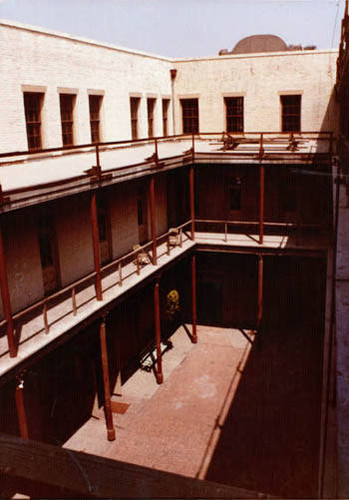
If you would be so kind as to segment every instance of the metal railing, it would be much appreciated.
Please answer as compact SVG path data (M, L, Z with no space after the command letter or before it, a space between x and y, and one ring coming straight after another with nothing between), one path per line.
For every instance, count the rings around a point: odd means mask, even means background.
M43 329L47 335L50 330L50 323L48 317L49 306L53 303L69 296L71 301L71 308L65 311L57 318L53 321L55 322L70 314L77 315L79 308L97 297L96 292L89 298L79 305L77 302L77 295L78 291L93 285L93 280L96 276L97 272L93 271L82 278L59 290L49 295L16 313L12 317L14 321L19 322L21 319L41 310L43 321ZM153 241L150 241L143 245L137 245L136 249L112 261L101 267L101 273L106 277L116 272L118 277L114 284L103 288L101 292L105 292L114 286L122 287L125 280L135 274L140 275L143 268L148 264L153 264L153 259L150 250L153 245ZM184 241L191 240L185 231L186 227L190 226L191 222L190 220L183 224L166 232L156 238L157 248L161 248L162 243L166 243L165 247L162 253L158 254L158 257L171 254L171 249L174 245L171 241L171 236L173 236L173 230L177 231L178 237L178 245L181 249ZM6 326L8 320L5 319L0 322L0 328ZM146 255L149 262L142 261L142 255ZM127 268L127 264L133 264L133 267ZM43 331L39 330L35 335ZM18 354L18 343L16 355Z

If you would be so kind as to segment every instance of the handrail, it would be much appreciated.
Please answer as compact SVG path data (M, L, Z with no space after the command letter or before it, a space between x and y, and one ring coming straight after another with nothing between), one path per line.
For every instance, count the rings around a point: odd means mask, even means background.
M76 288L86 283L96 276L96 271L94 271L77 280L63 288L47 296L13 315L13 320L18 320L22 317L29 314L42 307L44 328L46 333L49 333L49 324L47 315L50 302L71 291L72 296L72 311L74 316L77 314L78 308L76 301ZM117 267L119 271L119 281L114 284L121 286L123 281L122 274L122 263L137 255L151 246L154 242L150 241L136 249L124 255L101 267L101 273L107 271L113 267ZM172 231L167 231L167 232L157 237L156 241L169 237ZM175 228L179 231L182 230L192 222L188 221ZM135 271L140 275L140 268L138 260L136 261L137 267ZM5 319L0 322L0 327L6 326L7 320Z

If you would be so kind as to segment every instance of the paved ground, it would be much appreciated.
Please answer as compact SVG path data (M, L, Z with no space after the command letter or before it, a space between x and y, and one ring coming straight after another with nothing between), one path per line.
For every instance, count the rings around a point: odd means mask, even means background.
M103 414L88 421L64 446L149 467L281 496L302 498L316 496L320 407L321 350L316 332L302 332L291 329L285 332L263 332L263 341L254 342L255 336L241 331L200 326L198 330L200 343L192 345L182 326L173 337L174 348L164 355L164 385L157 386L153 374L139 370L123 387L123 396L116 399L131 404L125 415L114 415L117 437L115 442L107 443Z

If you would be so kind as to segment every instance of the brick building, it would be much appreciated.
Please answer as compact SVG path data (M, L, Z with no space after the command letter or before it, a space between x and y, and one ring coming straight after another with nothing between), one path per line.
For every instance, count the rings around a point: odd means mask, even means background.
M230 55L207 58L174 60L5 21L0 23L3 98L0 105L1 220L0 255L1 308L0 369L1 432L60 447L100 409L104 408L108 440L115 440L114 413L119 389L143 364L151 363L158 384L167 384L162 369L162 352L183 324L195 349L200 343L200 327L232 329L252 344L250 358L267 365L261 372L268 380L254 417L258 429L264 426L259 416L268 408L265 436L275 424L283 447L282 460L274 446L260 453L253 442L248 455L231 456L230 443L223 431L216 449L224 458L225 476L214 453L204 479L245 489L246 497L253 491L280 496L319 496L334 492L331 452L336 438L330 435L333 363L332 290L336 226L334 176L337 172L336 138L339 134L338 102L335 93L337 50L312 50ZM17 471L16 488L31 492L43 482L36 477L30 481ZM264 479L247 471L238 461L244 460L266 472ZM285 375L280 377L283 390L273 385L281 367L285 366ZM230 496L241 496L243 490L229 491ZM61 477L63 492L70 490ZM295 431L285 438L294 422ZM279 365L267 358L274 355Z

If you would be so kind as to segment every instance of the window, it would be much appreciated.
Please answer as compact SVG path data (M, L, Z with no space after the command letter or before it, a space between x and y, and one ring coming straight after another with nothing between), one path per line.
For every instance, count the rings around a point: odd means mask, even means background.
M130 100L131 120L131 124L132 138L133 140L138 139L138 111L140 102L140 98L136 97L131 97Z
M282 132L299 132L301 129L301 123L300 119L301 115L301 95L280 95L282 110Z
M29 151L42 149L41 126L41 112L43 101L44 93L38 93L24 92L24 103L26 123L27 135L28 143L28 147Z
M243 132L243 97L225 97L226 117L226 132Z
M63 146L69 146L74 144L73 129L73 112L74 108L75 96L71 94L60 94L60 110L61 114L62 134L62 138Z
M163 127L163 136L168 136L168 112L170 100L168 99L163 99L162 102L162 107Z
M91 130L91 139L92 143L100 142L100 112L102 101L102 96L94 95L89 95L90 122Z
M147 106L148 126L148 137L150 138L154 136L154 111L156 99L154 98L148 98L147 101Z
M235 177L231 182L229 188L229 211L240 211L241 209L242 193L242 179L239 177Z
M198 103L198 99L181 99L182 113L183 129L183 133L199 133L199 124Z

